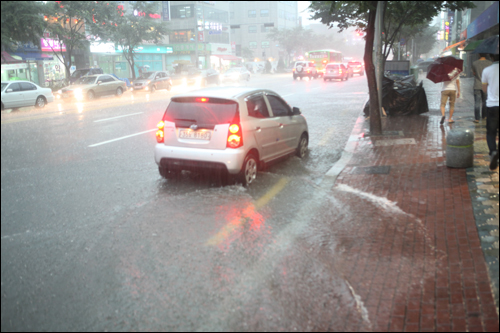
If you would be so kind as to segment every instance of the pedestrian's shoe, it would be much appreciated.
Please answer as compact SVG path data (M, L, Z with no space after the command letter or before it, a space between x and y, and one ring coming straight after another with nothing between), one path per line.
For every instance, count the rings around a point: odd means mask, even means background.
M490 170L496 170L498 168L499 152L494 150L490 156L490 167L489 165Z
M450 124L455 122L451 117L448 122L450 123Z
M443 122L444 124L445 116L442 116L440 123L442 126Z

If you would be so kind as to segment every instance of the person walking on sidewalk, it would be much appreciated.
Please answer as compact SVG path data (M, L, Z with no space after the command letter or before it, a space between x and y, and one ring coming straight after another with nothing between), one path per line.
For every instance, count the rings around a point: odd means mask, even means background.
M448 99L449 99L449 123L454 123L453 116L456 98L460 98L460 82L458 77L450 81L444 81L442 85L441 98L441 109L442 117L440 123L442 125L445 119L445 110Z
M491 60L486 59L486 54L480 52L479 56L481 57L472 64L472 70L474 77L474 87L473 85L474 93L474 114L475 118L474 122L477 123L482 119L486 119L486 93L483 92L481 83L482 73L484 69L492 64Z
M487 132L486 137L490 155L490 170L495 170L498 166L499 153L496 141L497 133L499 129L499 54L494 54L494 61L492 65L484 69L482 75L482 88L483 92L487 93L486 105L487 115Z

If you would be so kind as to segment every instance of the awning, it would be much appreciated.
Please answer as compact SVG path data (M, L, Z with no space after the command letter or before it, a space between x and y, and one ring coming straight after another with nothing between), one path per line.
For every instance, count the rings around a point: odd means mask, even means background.
M472 51L476 49L484 40L479 40L477 41L472 41L468 43L466 47L465 47L463 51Z
M26 53L13 53L16 55L20 57L24 60L26 61L45 60L53 60L53 57L47 54L40 53L34 52L30 52Z
M216 56L223 60L234 60L234 61L238 60L242 60L242 58L232 55L218 55L212 54L212 56Z
M23 63L26 61L22 60L16 59L10 55L10 54L5 51L2 51L1 54L1 64L12 64L19 63Z
M463 45L466 41L464 40L462 41L461 41L452 45L449 46L444 49L443 52L445 52L459 46Z

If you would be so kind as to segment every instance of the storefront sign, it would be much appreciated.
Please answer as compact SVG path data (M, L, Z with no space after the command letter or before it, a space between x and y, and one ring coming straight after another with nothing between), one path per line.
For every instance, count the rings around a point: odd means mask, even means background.
M199 42L203 42L204 40L204 35L203 31L199 31L198 34L198 40Z
M484 31L498 24L499 22L499 2L495 1L492 5L476 18L467 28L467 38L471 38Z
M16 43L11 45L11 49L16 52L39 52L40 50L38 46L33 44L32 42L26 42L24 43L18 42Z
M41 47L43 52L58 52L60 51L65 52L67 47L63 44L65 43L61 44L59 40L57 40L49 38L42 38L41 41Z
M232 45L230 44L214 43L210 43L212 53L220 55L229 55L233 53L231 51Z
M171 53L167 51L169 50L166 46L148 45L143 45L135 48L134 51L136 53L153 53L160 54ZM121 46L117 46L116 48L116 52L122 52L123 48Z
M20 63L18 64L2 64L1 67L2 70L8 70L15 69L28 68L28 64L26 63Z
M114 43L91 43L90 46L90 52L93 53L115 53L115 47Z

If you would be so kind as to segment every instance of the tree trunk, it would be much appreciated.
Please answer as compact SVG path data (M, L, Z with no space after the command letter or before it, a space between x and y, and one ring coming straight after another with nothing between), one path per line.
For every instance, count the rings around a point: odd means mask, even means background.
M377 6L377 1L371 1L371 7L368 13L368 23L366 31L366 38L364 58L366 74L369 88L370 112L370 134L375 135L381 135L382 133L377 87L375 69L373 62L373 51L375 28L375 22Z

